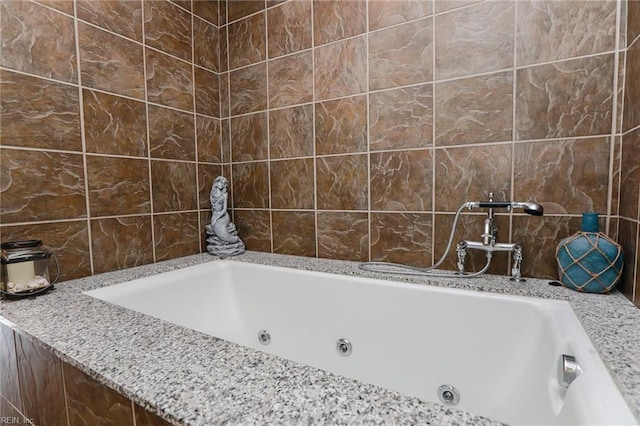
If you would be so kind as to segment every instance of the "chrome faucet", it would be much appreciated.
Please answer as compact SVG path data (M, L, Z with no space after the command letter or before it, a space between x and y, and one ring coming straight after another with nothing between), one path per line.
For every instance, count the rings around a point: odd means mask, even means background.
M494 194L489 192L489 200L482 202L469 202L465 203L465 207L469 209L480 208L488 208L488 214L484 221L483 232L481 235L481 241L475 241L463 240L456 245L458 273L465 274L465 262L468 249L486 251L488 263L494 252L504 251L512 253L513 259L513 265L511 271L511 281L522 282L526 280L521 276L522 259L522 246L514 243L501 243L497 242L497 228L494 221L494 208L505 208L510 211L516 208L522 208L526 213L537 216L543 215L543 207L539 204L530 202L493 201Z

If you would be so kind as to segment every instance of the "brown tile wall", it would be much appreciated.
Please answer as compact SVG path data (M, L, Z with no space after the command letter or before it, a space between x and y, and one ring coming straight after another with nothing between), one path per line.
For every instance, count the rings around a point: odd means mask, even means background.
M2 27L0 138L0 239L42 237L61 256L64 280L202 251L202 229L208 218L208 186L220 172L230 178L234 218L249 249L353 260L391 260L426 266L439 256L453 213L462 201L485 198L490 190L500 199L534 200L543 203L548 214L542 218L504 213L500 220L501 240L526 243L525 269L529 275L556 278L553 250L559 239L578 230L580 212L594 210L603 214L603 229L624 243L628 258L624 290L640 304L638 288L638 155L640 49L638 1L621 2L619 15L616 1L489 1L399 0L177 1L61 2L0 0ZM464 226L467 238L478 238L477 218L468 218ZM498 273L508 273L509 259L502 259L492 269Z
M39 237L60 256L63 280L201 252L200 231L205 223L208 208L208 191L215 176L221 173L219 54L220 25L218 1L196 0L178 1L20 1L0 0L2 56L0 60L0 163L0 237L2 241Z
M621 138L619 176L620 183L619 202L619 240L625 251L626 257L624 281L622 291L640 307L640 132L640 0L629 0L627 4L627 11L628 19L626 27L626 57L622 127L623 133Z
M625 242L629 260L624 289L634 299L639 192L638 131L632 131L640 122L637 99L640 45L631 41L638 36L638 1L622 2L619 15L616 1L513 1L291 0L284 2L251 2L228 0L221 37L221 94L221 116L224 170L232 181L234 218L249 249L353 260L386 260L425 266L440 256L455 210L465 200L485 199L491 190L498 199L532 200L543 204L547 213L542 219L517 212L499 216L500 239L525 244L525 274L557 279L554 251L558 241L579 229L581 212L594 210L602 214L602 230ZM481 216L469 216L461 225L467 238L480 238ZM492 272L508 274L510 258L498 258Z
M0 376L0 413L3 419L12 418L15 424L26 424L26 419L30 419L30 424L52 426L113 424L122 425L170 425L166 421L60 359L48 349L23 334L19 333L0 321L0 362L2 369Z

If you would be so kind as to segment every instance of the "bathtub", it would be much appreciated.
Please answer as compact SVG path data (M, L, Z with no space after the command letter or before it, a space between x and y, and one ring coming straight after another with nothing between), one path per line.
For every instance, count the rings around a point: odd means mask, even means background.
M253 264L227 260L219 260L86 292L90 296L222 339L442 405L443 385L454 387L459 401L451 407L511 424L625 424L638 424L567 302L427 286ZM560 386L560 360L563 354L574 356L583 371L567 388Z

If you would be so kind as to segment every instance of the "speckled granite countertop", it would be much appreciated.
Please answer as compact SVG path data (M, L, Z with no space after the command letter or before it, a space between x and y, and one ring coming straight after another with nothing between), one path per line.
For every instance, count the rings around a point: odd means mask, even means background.
M222 423L337 424L369 423L463 425L491 425L500 423L485 418L410 397L241 346L187 329L83 295L84 291L192 265L216 260L207 253L61 283L49 293L33 298L0 301L0 315L11 322L16 329L41 341L63 359L174 424L205 425ZM582 323L636 417L640 420L640 311L621 294L601 295L580 294L564 288L548 286L547 281L530 279L525 283L512 283L505 277L488 276L472 279L434 279L370 273L359 270L356 263L253 252L247 252L233 260L311 270L482 291L568 300Z

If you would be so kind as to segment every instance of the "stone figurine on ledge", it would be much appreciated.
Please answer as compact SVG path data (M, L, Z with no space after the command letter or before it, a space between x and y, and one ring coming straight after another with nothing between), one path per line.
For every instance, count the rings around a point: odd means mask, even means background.
M238 235L235 225L233 224L227 211L228 190L228 182L226 178L222 176L218 176L214 181L210 195L210 199L212 211L211 223L205 226L207 237L207 250L210 254L224 257L238 255L244 252L245 246L243 242Z

